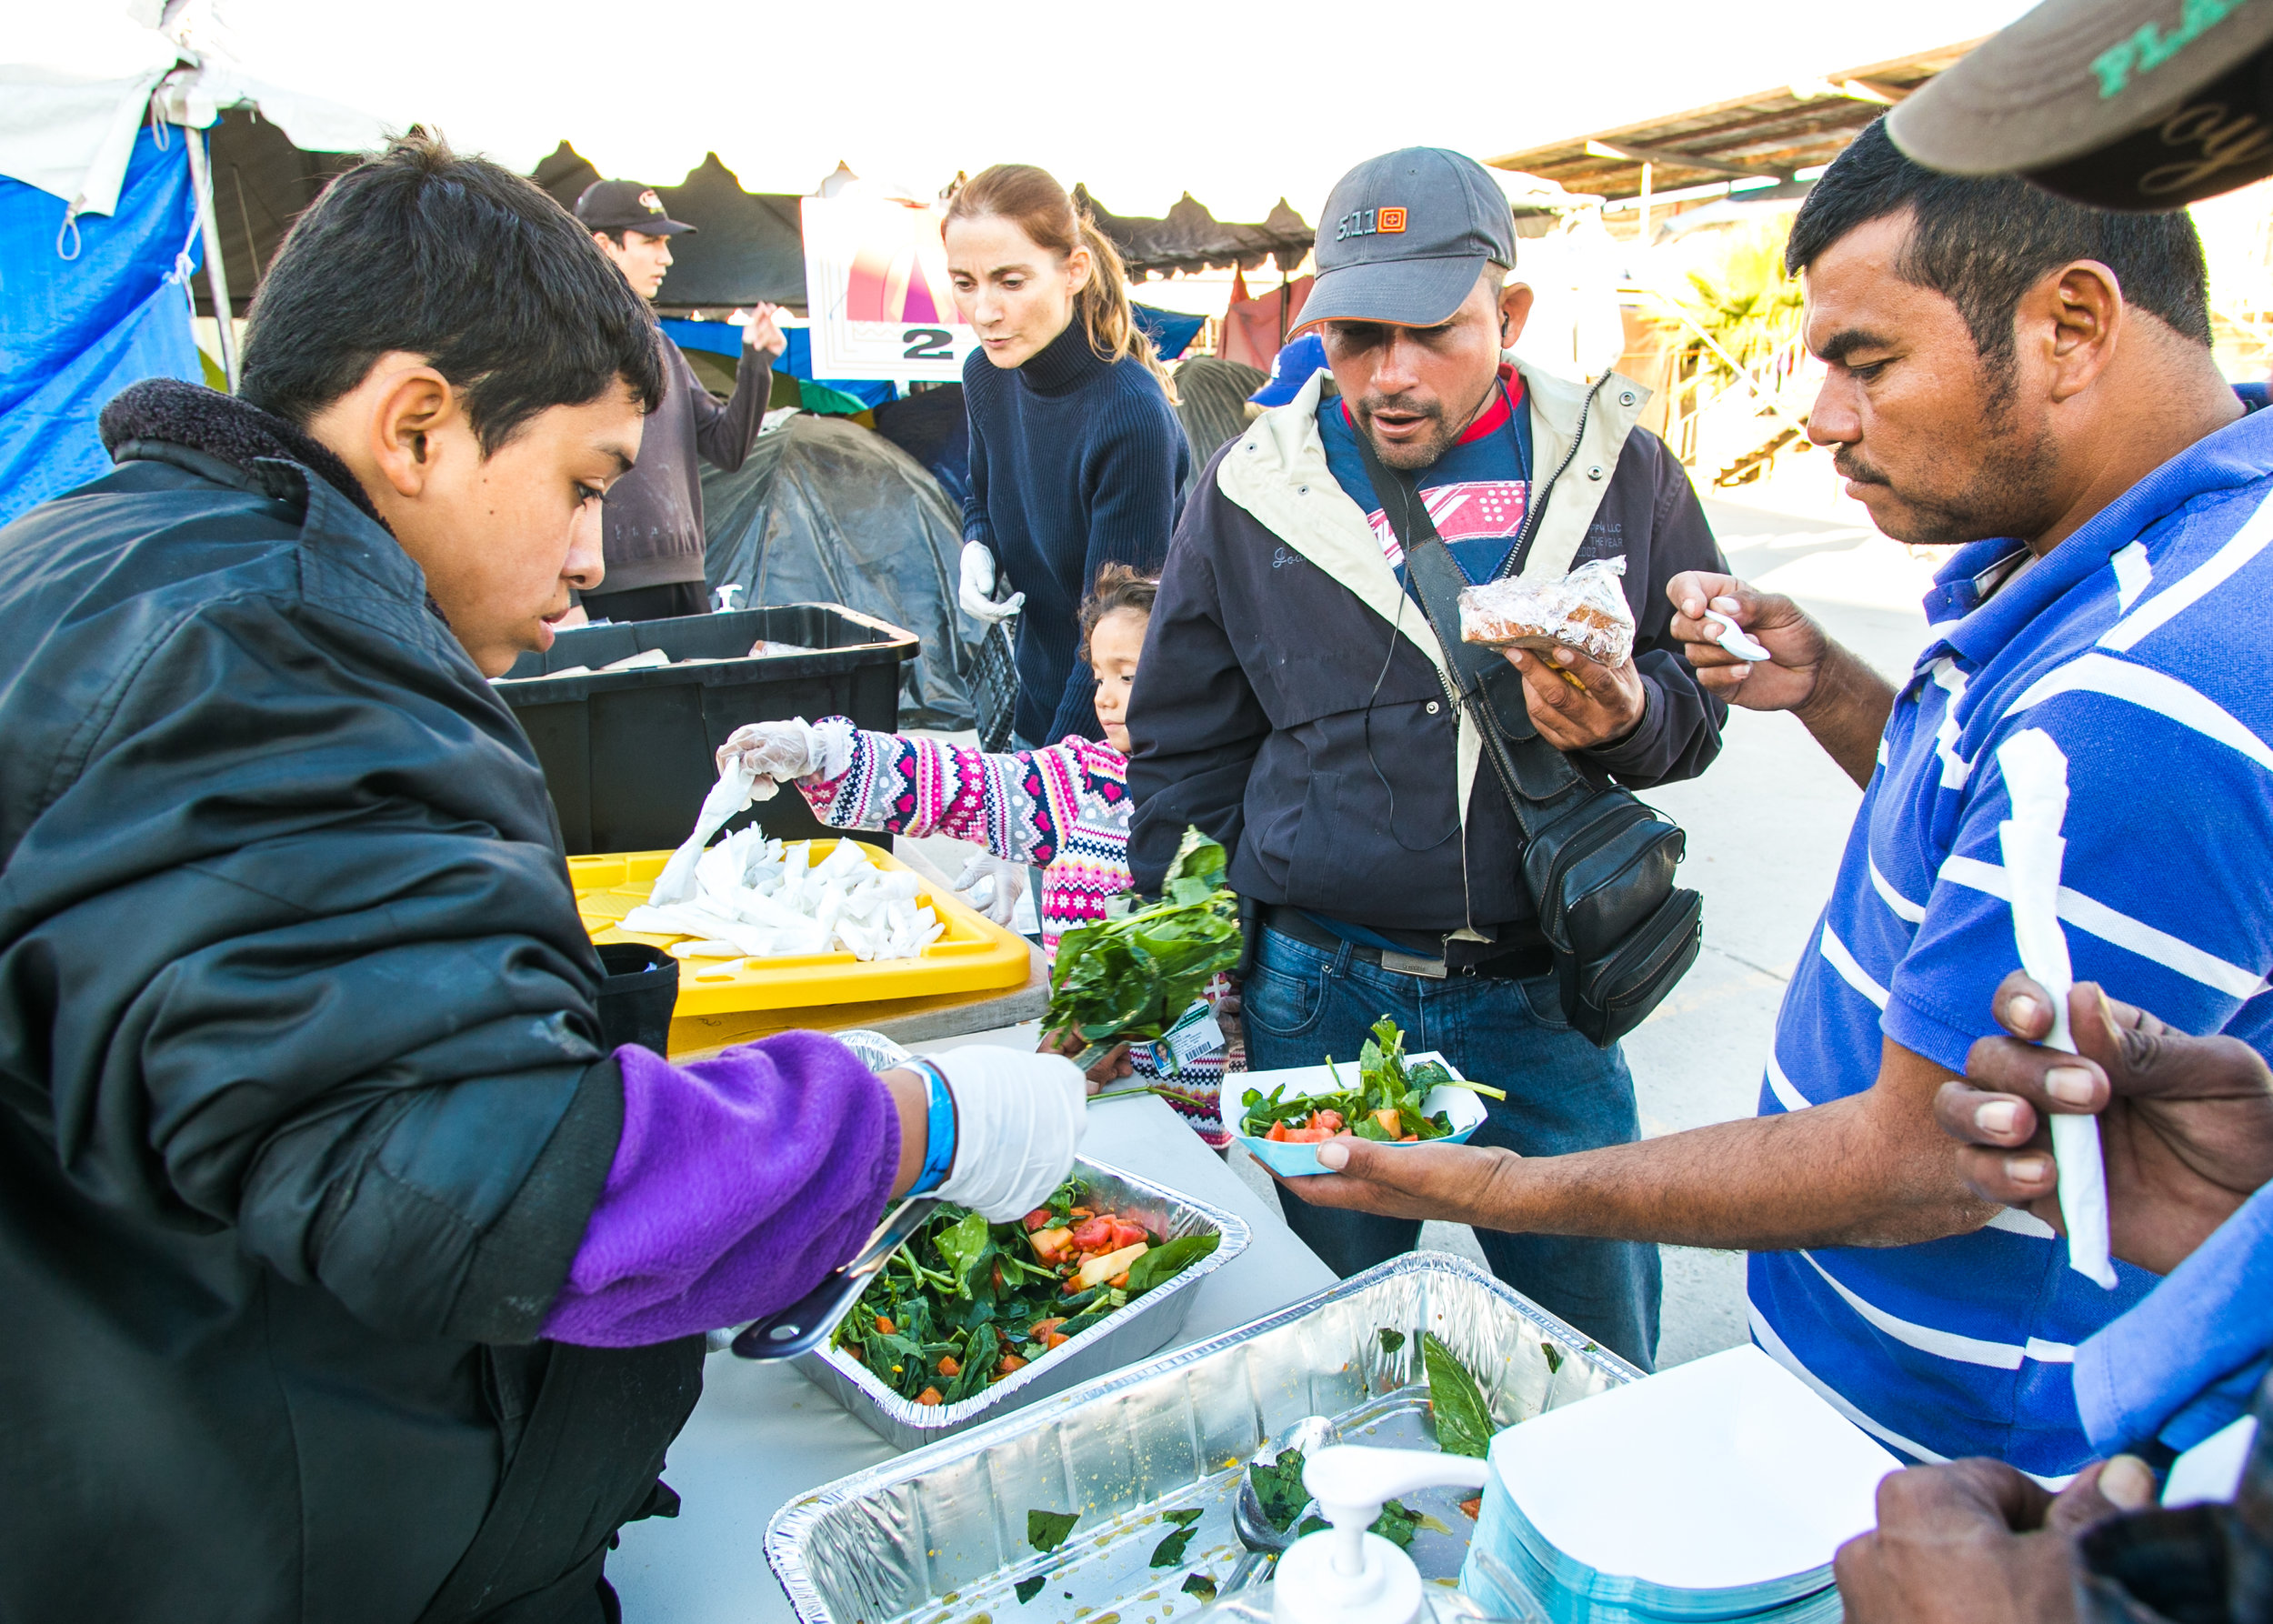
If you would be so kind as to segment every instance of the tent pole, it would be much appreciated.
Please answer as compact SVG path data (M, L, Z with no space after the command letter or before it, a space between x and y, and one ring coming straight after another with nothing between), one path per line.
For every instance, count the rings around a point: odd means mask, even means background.
M217 225L205 131L185 125L180 126L185 137L200 224L205 266L214 307L224 372L231 394L237 390L240 376L231 302Z

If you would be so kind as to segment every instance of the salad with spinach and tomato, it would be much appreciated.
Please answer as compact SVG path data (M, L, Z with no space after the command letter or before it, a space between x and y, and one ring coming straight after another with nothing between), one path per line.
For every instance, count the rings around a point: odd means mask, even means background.
M974 1396L1094 1327L1217 1248L1221 1237L1214 1231L1169 1239L1136 1217L1114 1212L1092 1198L1084 1180L1062 1183L1045 1204L1016 1222L990 1224L983 1215L944 1204L886 1264L836 1331L830 1346L858 1363L901 1397L926 1406L954 1403Z
M1407 1064L1402 1031L1385 1015L1375 1026L1360 1054L1357 1086L1346 1087L1331 1056L1326 1062L1337 1088L1333 1091L1286 1098L1286 1085L1277 1086L1267 1096L1252 1088L1244 1094L1240 1132L1274 1142L1318 1143L1345 1134L1378 1142L1417 1143L1448 1137L1454 1130L1447 1112L1426 1112L1425 1100L1437 1087L1449 1086L1503 1100L1504 1091L1459 1078L1437 1060Z

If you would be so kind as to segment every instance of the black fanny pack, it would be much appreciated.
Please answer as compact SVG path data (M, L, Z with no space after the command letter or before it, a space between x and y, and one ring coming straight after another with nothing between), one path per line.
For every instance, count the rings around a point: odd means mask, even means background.
M1409 476L1385 468L1363 431L1356 436L1384 511L1404 546L1408 575L1459 690L1453 696L1482 736L1482 751L1507 794L1525 841L1519 863L1544 934L1553 951L1564 1018L1596 1046L1608 1048L1641 1023L1692 965L1701 947L1701 896L1673 884L1685 847L1684 831L1620 787L1590 779L1536 731L1519 674L1498 651L1462 642L1457 599L1467 580L1438 534ZM1540 500L1525 528L1531 530L1545 505ZM1519 562L1525 549L1520 540L1509 558Z

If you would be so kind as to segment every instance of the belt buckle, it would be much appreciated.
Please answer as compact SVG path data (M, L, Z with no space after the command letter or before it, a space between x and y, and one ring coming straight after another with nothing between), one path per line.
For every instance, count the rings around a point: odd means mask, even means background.
M1390 972L1417 977L1441 980L1447 977L1447 967L1443 957L1433 958L1385 948L1380 950L1380 967Z

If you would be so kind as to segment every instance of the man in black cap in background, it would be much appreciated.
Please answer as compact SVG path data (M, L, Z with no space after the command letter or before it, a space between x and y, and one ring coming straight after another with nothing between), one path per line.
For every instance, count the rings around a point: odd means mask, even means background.
M728 473L741 466L759 432L771 393L771 363L786 346L775 320L776 306L760 302L744 322L744 346L734 395L722 403L704 387L676 345L665 342L669 387L662 406L647 423L637 467L609 489L605 509L605 591L582 596L590 619L647 620L706 613L704 512L696 455ZM655 188L635 181L596 181L579 196L574 212L636 293L652 302L672 261L670 238L697 228L669 217Z

